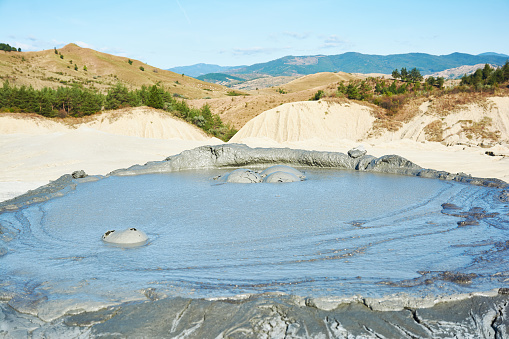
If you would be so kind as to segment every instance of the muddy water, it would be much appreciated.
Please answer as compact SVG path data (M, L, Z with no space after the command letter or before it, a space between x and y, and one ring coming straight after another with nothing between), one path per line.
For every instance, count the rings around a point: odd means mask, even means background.
M462 293L502 287L509 274L507 256L509 232L509 207L496 199L498 190L431 179L335 170L303 169L307 177L306 181L286 184L223 184L211 179L226 170L198 171L108 178L95 182L81 184L69 194L21 210L0 214L0 276L0 293L12 297L10 304L14 307L29 312L31 307L44 304L60 307L71 299L75 305L90 303L104 304L155 296L215 297L251 293L276 292L316 297L361 295L371 297L402 293L418 296ZM142 247L126 248L101 242L102 233L112 229L123 230L131 227L139 228L149 236L149 242Z

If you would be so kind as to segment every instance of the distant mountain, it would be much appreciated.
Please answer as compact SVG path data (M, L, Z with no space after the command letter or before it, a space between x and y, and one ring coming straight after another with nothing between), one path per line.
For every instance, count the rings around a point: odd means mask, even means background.
M257 73L274 76L291 75L306 75L321 72L335 72L340 71L350 73L380 73L389 74L395 69L405 68L410 69L415 67L424 75L436 73L447 69L459 67L465 65L472 65L488 63L492 65L502 66L508 58L507 56L495 55L491 53L485 53L488 55L473 55L461 53L455 53L439 56L422 53L413 53L389 55L385 56L379 55L370 55L352 52L342 54L327 56L326 55L306 56L288 56L264 63L255 64L250 66L237 68L226 72L240 75Z
M209 74L201 75L195 78L198 80L205 81L207 82L220 84L223 83L231 84L233 82L243 82L247 79L245 79L228 74L222 73L207 73Z
M184 74L188 76L195 77L206 74L211 73L222 73L231 70L235 68L244 67L240 66L235 67L231 66L222 66L211 64L200 63L195 65L187 66L182 66L174 67L167 70L180 74Z
M505 54L498 53L492 52L488 52L484 53L478 54L478 56L498 56L502 57L509 58L509 55Z

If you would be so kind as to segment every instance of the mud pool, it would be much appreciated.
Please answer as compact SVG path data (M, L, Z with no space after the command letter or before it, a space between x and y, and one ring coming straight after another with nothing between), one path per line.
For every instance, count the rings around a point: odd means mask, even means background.
M216 182L212 178L227 171L219 169L105 178L96 182L83 183L64 196L14 211L0 214L0 276L0 293L9 299L9 305L18 311L42 315L49 319L61 315L58 310L97 308L125 301L167 297L214 298L250 293L281 292L288 294L315 297L348 297L356 295L375 298L401 293L413 296L448 295L500 288L509 276L507 253L509 246L509 208L496 197L500 190L432 179L329 169L305 168L306 181L281 184L237 184ZM149 242L142 247L128 248L101 242L102 233L112 229L125 229L132 227L139 228L147 234Z

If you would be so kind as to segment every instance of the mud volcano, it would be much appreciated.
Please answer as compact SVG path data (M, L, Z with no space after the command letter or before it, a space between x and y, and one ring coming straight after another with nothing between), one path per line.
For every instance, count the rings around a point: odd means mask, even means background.
M205 337L445 337L450 336L507 337L509 216L506 182L424 169L398 156L373 157L354 150L348 154L284 149L252 149L240 144L200 147L160 161L118 170L103 178L77 172L0 205L0 298L1 331L13 336L39 335L179 337ZM262 182L269 171L253 184L214 180L240 168L260 172L274 165L291 165L305 174L292 182ZM103 240L119 231L144 238L133 247Z

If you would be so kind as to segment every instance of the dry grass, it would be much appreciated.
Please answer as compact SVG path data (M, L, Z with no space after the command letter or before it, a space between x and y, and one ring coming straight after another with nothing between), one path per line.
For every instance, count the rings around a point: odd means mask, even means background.
M431 141L437 142L441 142L443 139L443 122L440 120L434 120L434 121L425 126L423 130L426 136L426 140Z
M338 82L343 81L357 80L366 78L368 76L360 75L354 75L349 73L339 72L335 73L331 72L321 72L323 73L318 73L304 76L292 81L280 87L290 93L297 92L314 88L322 89L324 87L331 89L336 90Z
M129 58L120 57L80 47L74 44L69 44L57 51L65 57L61 59L59 54L55 54L53 50L34 52L9 53L0 51L0 79L9 81L12 85L19 86L25 85L40 89L44 87L57 88L63 86L78 85L88 88L93 88L105 93L109 87L119 82L131 89L137 89L144 85L149 86L160 84L168 91L189 98L218 97L225 96L229 89L223 86L204 82L165 70L156 68L136 60L132 59L132 66L128 62ZM140 71L139 66L144 67L145 71ZM85 65L88 71L82 70ZM73 69L77 66L78 70Z
M468 139L479 138L485 140L498 141L500 138L500 131L492 131L488 128L492 126L492 119L489 117L485 117L477 122L470 120L464 120L460 121L462 129L461 132L465 133Z
M500 88L495 91L474 92L466 91L463 92L459 91L442 92L432 97L428 112L440 116L447 116L448 114L456 112L469 105L475 104L481 107L486 111L492 109L493 103L487 100L489 97L498 96L509 96L509 89L505 88Z

